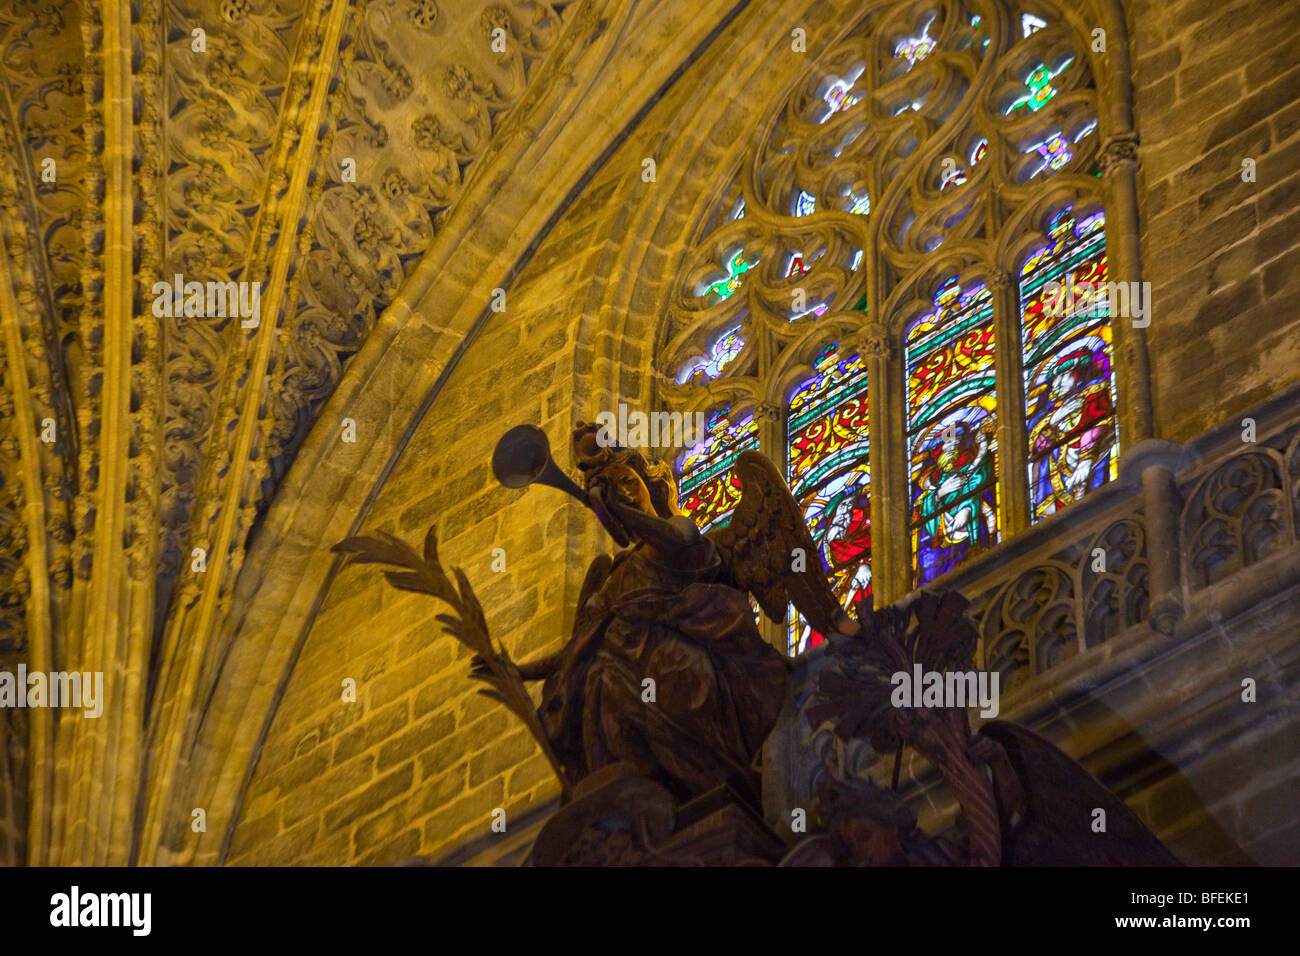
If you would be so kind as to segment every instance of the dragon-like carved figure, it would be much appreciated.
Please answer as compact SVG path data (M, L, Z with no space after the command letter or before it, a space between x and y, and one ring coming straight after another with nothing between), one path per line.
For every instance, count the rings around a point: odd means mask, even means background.
M959 804L958 829L964 833L967 846L923 832L900 794L872 780L825 775L819 787L820 815L826 832L803 841L783 862L787 865L1138 865L1177 866L1178 862L1124 802L1063 751L1026 727L1004 720L988 720L973 734L965 705L901 707L893 705L893 675L911 673L915 667L930 673L970 672L979 637L966 612L968 601L956 592L922 591L907 602L877 610L858 606L860 625L853 639L831 638L827 651L835 665L819 674L813 701L805 715L812 728L828 723L841 740L867 739L878 754L895 754L895 775L904 745L914 750L934 767ZM1104 811L1105 826L1097 829L1098 811Z

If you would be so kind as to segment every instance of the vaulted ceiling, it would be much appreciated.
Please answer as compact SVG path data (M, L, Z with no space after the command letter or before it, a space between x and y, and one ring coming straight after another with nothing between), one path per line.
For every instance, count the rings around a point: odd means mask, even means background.
M121 33L133 63L122 85L131 101L132 171L128 213L134 281L128 292L140 351L154 352L154 367L132 371L132 416L158 431L155 449L137 449L156 472L160 599L169 594L192 543L206 548L223 506L210 499L222 473L234 466L255 476L236 501L242 532L266 503L342 369L434 235L503 116L517 103L563 28L566 4L375 0L361 2L176 1L135 6ZM49 451L63 458L64 501L78 496L77 442L96 438L91 420L102 326L105 169L107 143L103 74L107 26L75 4L24 3L3 13L5 160L12 178L4 195L12 254L26 251L31 261L12 280L27 319L37 318L54 366L35 396L60 425ZM251 331L225 317L159 317L158 328L146 329L153 283L177 275L187 281L260 281L262 324Z
M649 108L751 0L19 0L0 9L0 387L0 668L104 673L106 707L98 720L47 708L0 711L0 790L22 793L16 817L28 843L16 851L0 818L0 846L36 865L219 861L237 816L240 796L315 606L330 580L330 544L347 534L392 467L408 428L540 241ZM217 314L157 290L190 283L258 291L257 319ZM207 806L215 839L189 841L192 807ZM779 35L789 32L766 8L753 14Z

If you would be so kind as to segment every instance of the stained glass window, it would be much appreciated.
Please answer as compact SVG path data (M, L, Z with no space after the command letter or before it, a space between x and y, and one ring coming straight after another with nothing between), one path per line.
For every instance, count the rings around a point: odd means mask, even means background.
M745 450L758 448L758 431L752 413L738 414L733 422L730 407L724 406L712 412L706 421L706 439L695 447L684 452L679 463L679 502L681 510L704 529L725 525L740 498L741 489L734 471L735 460Z
M1029 143L1024 149L1025 154L1036 154L1039 159L1037 163L1028 167L1022 179L1031 179L1045 172L1055 172L1065 167L1075 156L1069 144L1079 142L1096 128L1095 120L1084 124L1072 137L1068 138L1058 129L1049 131L1046 135L1034 142Z
M1112 361L1112 335L1106 291L1107 274L1102 215L1098 212L1077 222L1069 206L1055 215L1049 224L1049 244L1035 251L1021 271L1023 361L1029 443L1029 473L1031 516L1037 521L1076 501L1088 491L1117 477L1119 451L1115 415L1116 400Z
M740 493L732 471L739 450L754 447L785 467L788 480L816 542L818 560L847 609L865 595L889 603L958 569L965 561L996 546L1008 532L1049 516L1116 476L1119 437L1110 314L1121 307L1107 277L1101 210L1099 119L1120 114L1095 82L1088 35L1044 5L982 0L978 14L956 0L922 4L899 1L868 5L857 24L820 50L765 119L680 265L680 285L668 302L660 392L669 408L766 407L781 421L760 429L746 412L723 408L709 416L709 439L678 459L684 508L705 527L728 521ZM783 633L768 628L767 636L797 655L822 641L792 610ZM871 544L877 535L910 561L873 577ZM1009 415L1024 415L1025 437L1009 445L998 436ZM982 278L993 272L1014 275L1013 288L995 296ZM890 507L871 512L873 473ZM1026 229L1046 235L1023 257Z
M811 271L812 267L811 263L805 261L804 253L800 250L794 250L790 255L790 260L786 270L786 278L793 278L804 275ZM821 316L828 310L828 305L822 303L806 309L803 312L789 316L791 321L812 315Z
M744 258L744 249L737 251L731 256L726 265L727 276L707 285L705 292L715 294L726 300L739 289L744 275L757 264L757 260L747 262Z
M966 171L954 165L947 165L941 175L940 180L940 189L944 190L951 186L959 186L965 183L968 177ZM986 138L981 137L972 145L969 156L969 164L972 168L980 162L987 153L988 143Z
M842 356L836 345L829 345L816 359L814 373L797 387L789 402L787 475L792 492L799 503L818 549L817 556L806 556L810 564L817 560L828 573L840 604L848 609L871 594L871 542L868 396L866 366L859 354ZM789 653L796 654L821 643L823 639L792 609L789 627Z
M958 562L997 543L1000 525L997 494L996 385L992 296L982 283L961 284L954 276L941 285L934 297L934 310L912 323L905 338L908 385L908 434L912 548L915 585L922 586L954 568Z
M1024 80L1024 92L1010 102L1005 111L1009 115L1019 108L1027 106L1031 112L1037 112L1053 99L1058 91L1051 82L1073 62L1073 57L1066 57L1054 67L1041 63L1029 71Z
M710 349L707 355L693 356L681 365L676 377L676 383L681 384L701 373L710 379L716 378L742 351L745 343L742 327L736 326L725 333Z
M831 115L848 109L860 101L861 97L851 92L856 77L837 80L829 85L822 97L830 108L820 122L824 122L829 119Z
M935 18L931 17L914 36L906 37L897 44L894 54L896 58L904 59L908 65L908 71L917 63L929 55L935 49L935 41L928 33L929 28Z

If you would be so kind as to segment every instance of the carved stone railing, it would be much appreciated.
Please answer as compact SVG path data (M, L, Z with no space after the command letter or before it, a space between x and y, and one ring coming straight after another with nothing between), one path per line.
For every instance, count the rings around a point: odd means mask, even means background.
M1119 479L934 583L935 587L960 591L972 602L968 614L981 633L974 666L1001 674L1001 716L1038 729L1055 721L1059 739L1061 715L1138 678L1145 668L1201 641L1284 594L1300 594L1300 389L1299 385L1183 444L1150 439L1122 455ZM765 753L765 807L770 823L788 820L791 808L810 805L818 778L826 772L887 780L894 758L873 753L864 741L837 742L826 728L811 728L803 716L818 674L835 663L819 647L802 658L792 676L786 708ZM932 811L941 815L934 776L905 763L904 791L928 791Z

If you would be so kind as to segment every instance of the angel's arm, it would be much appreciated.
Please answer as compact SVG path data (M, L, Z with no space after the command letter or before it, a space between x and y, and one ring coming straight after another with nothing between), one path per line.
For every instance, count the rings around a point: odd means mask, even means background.
M712 545L690 518L680 515L667 519L641 511L620 501L615 494L604 499L602 486L594 486L589 494L597 497L611 515L635 538L649 545L662 555L676 558L696 567L707 562L713 550Z

